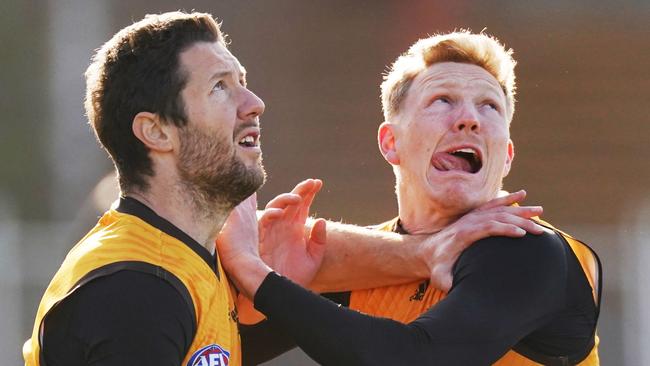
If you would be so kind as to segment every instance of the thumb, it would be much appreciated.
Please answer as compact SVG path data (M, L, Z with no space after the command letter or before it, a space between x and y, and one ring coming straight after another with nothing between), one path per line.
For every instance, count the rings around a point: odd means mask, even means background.
M446 293L449 291L453 283L453 276L449 273L444 273L440 271L433 271L430 277L430 282L432 286Z
M309 239L307 245L307 251L311 257L315 260L316 263L320 263L323 258L326 246L326 221L321 218L314 221L309 235Z

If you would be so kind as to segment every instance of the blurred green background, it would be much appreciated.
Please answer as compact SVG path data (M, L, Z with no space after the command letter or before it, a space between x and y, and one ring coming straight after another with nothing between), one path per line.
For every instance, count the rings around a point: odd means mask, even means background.
M322 178L326 184L313 209L320 216L366 225L379 222L396 215L392 172L376 148L376 129L382 120L378 86L385 68L417 39L430 34L464 28L491 33L516 51L518 90L518 104L511 130L517 155L505 189L527 189L529 203L544 205L546 220L588 242L601 254L606 275L600 328L602 365L649 365L650 350L645 344L650 334L650 316L643 305L650 302L646 264L650 259L650 71L650 2L646 1L424 1L308 1L290 0L260 1L151 1L13 0L0 2L0 175L0 313L0 355L7 365L21 363L20 348L29 335L40 296L67 251L94 223L104 202L95 198L113 190L113 180L92 191L112 167L95 142L83 113L84 71L94 50L123 27L147 14L180 9L210 12L218 18L232 42L231 49L248 70L249 87L265 101L267 108L262 120L264 154L269 179L259 198L262 203L306 177ZM296 351L268 365L307 365L313 363Z

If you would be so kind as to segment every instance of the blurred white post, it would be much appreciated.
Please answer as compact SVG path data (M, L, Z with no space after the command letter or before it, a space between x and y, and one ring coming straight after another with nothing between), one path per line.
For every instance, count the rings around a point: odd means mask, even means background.
M0 354L5 361L15 365L20 359L22 342L16 336L24 333L21 320L22 314L22 286L21 271L18 251L19 235L19 222L11 220L4 220L0 219L0 310L3 315L0 324Z
M94 50L107 40L111 34L111 16L110 1L62 0L49 0L49 32L45 36L49 37L50 64L49 71L50 120L46 122L50 125L51 139L49 162L51 167L52 187L51 205L53 212L61 212L65 215L74 215L82 201L100 177L106 172L107 166L105 153L100 150L88 125L83 106L85 87L84 74Z
M629 205L630 209L628 231L621 233L621 243L629 242L628 246L634 248L631 255L624 257L622 266L624 275L623 287L624 293L622 297L624 301L623 316L625 324L624 343L625 347L624 352L626 365L650 365L650 348L647 343L650 336L650 314L648 310L650 305L650 198L646 196L645 200L636 201L637 210L632 209L636 205Z
M44 130L38 133L49 133L48 162L50 169L50 201L44 204L52 209L51 215L56 220L51 222L16 222L11 214L8 219L0 218L0 300L0 310L4 316L0 328L0 346L1 364L22 364L21 348L30 333L38 301L64 254L74 243L69 240L72 222L84 200L99 178L104 175L109 165L104 154L98 147L88 126L83 107L85 84L83 74L89 63L94 50L107 40L112 32L110 24L112 24L110 2L77 0L49 0L43 8L48 10L46 31L43 35L47 42L49 57L47 88L49 97L47 119L43 124Z

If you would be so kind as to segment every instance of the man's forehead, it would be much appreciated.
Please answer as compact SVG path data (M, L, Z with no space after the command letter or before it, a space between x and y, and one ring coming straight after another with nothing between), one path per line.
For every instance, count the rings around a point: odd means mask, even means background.
M246 71L235 56L220 42L208 43L210 42L197 42L183 51L180 55L181 64L190 72L213 72L217 70L222 71L227 71L245 75Z
M483 86L490 89L501 91L501 87L497 80L486 70L479 66L465 63L449 62L435 63L424 70L416 77L415 84L421 87L427 88L432 87L460 87L469 85L476 86Z

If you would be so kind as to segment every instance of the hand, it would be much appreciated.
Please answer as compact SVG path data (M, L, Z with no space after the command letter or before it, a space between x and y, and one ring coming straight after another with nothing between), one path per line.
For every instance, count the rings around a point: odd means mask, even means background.
M326 233L326 224L324 219L317 219L313 224L309 232L305 233L305 224L308 217L311 204L316 194L322 188L322 181L315 179L309 179L299 183L290 193L281 194L268 203L265 210L259 220L260 240L260 251L262 259L278 273L305 287L311 283L322 262L325 249Z
M452 286L452 268L459 256L468 246L481 239L494 236L523 237L527 232L538 235L543 232L543 228L532 221L530 217L539 216L542 212L542 206L511 206L525 199L526 192L522 190L492 200L468 213L455 222L439 232L430 236L426 243L420 247L423 251L422 255L427 262L430 272L430 281L433 286L447 292Z
M238 289L248 297L252 298L261 283L271 270L264 263L259 256L258 226L256 214L256 194L253 194L234 209L228 218L217 239L217 251L222 265Z

